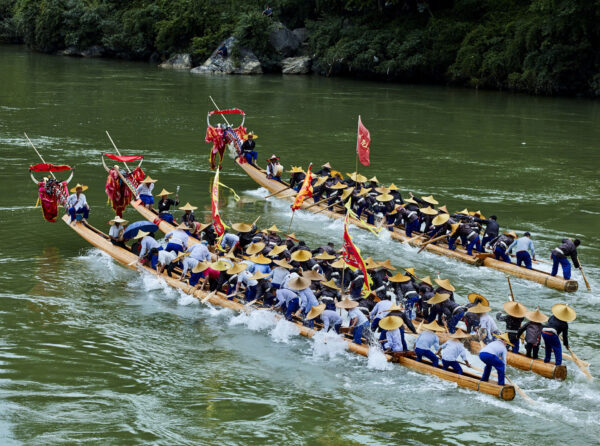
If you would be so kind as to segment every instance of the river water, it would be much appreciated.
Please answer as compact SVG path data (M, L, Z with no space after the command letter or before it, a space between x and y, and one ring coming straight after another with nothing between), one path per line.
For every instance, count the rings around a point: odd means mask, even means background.
M35 207L37 190L28 177L27 166L39 161L22 134L26 131L48 162L75 166L75 180L91 186L86 194L92 208L90 223L105 230L112 213L105 196L101 151L112 151L104 130L108 130L124 154L145 156L144 166L161 188L181 187L181 198L199 207L199 216L210 215L208 151L204 138L211 94L221 107L240 107L249 114L245 124L256 132L261 164L275 152L286 166L330 162L343 173L354 170L356 122L359 113L373 136L371 166L359 171L417 194L432 194L451 210L467 208L498 215L502 227L531 232L539 258L548 259L550 250L566 235L581 238L580 256L593 291L586 292L579 271L580 291L568 295L519 279L511 280L517 299L532 309L538 304L547 314L554 303L569 302L579 313L571 328L571 346L579 356L591 362L592 374L600 371L600 339L596 324L600 316L599 183L600 103L586 100L542 98L438 87L396 85L314 77L196 77L184 72L165 71L146 64L37 55L17 46L0 46L0 186L1 257L0 282L0 440L1 444L91 442L105 444L533 444L537 443L598 444L600 385L588 382L570 361L567 382L556 382L509 368L507 373L538 403L532 406L518 396L512 403L458 388L451 383L383 363L379 357L351 357L338 343L304 339L263 311L245 317L199 304L152 278L126 269L86 243L62 223L48 224ZM418 274L447 277L456 285L460 303L473 290L487 296L497 312L509 294L505 277L498 272L476 268L390 241L389 235L376 236L353 229L354 240L365 254L403 267L414 266ZM260 215L262 225L288 226L290 205L271 198L227 158L220 180L241 195L241 201L228 200L221 211L226 221L251 221ZM326 218L299 211L291 229L312 245L333 241L340 246L342 225ZM132 208L124 214L131 222L140 219Z

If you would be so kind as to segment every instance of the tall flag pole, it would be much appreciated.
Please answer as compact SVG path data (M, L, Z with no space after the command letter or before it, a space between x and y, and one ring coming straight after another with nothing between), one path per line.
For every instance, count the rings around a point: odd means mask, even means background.
M363 125L359 114L358 121L357 144L357 155L362 165L366 166L370 166L370 147L371 139L369 130Z
M344 222L343 246L342 253L343 258L346 263L351 266L360 269L364 276L364 288L367 292L371 291L368 274L365 263L360 254L360 251L354 244L348 230L350 211L350 200L347 201L346 206L347 211Z
M306 198L311 198L313 195L312 179L313 179L311 171L312 163L308 167L305 178L301 187L291 207L292 211L292 215L289 226L288 231L290 230L294 215L295 211L301 207L303 203Z
M212 185L211 191L212 213L213 227L219 238L223 236L226 227L223 223L220 217L219 212L219 177L220 167L217 167Z

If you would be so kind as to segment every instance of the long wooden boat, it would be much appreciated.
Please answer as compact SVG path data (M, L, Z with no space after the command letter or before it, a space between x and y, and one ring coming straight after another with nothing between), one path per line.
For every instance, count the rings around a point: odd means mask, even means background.
M511 385L499 385L493 382L482 382L477 375L467 374L460 375L440 368L436 368L428 364L406 357L386 355L388 361L396 362L408 368L424 373L431 374L448 381L455 382L458 386L494 396L507 401L513 400L515 396L515 387ZM156 275L156 271L139 264L137 255L128 250L113 245L105 234L86 223L76 222L69 223L70 218L67 214L62 220L92 245L108 254L119 263L132 269L141 269ZM205 299L212 304L240 312L259 307L251 306L246 306L236 301L226 299L223 293L209 294L203 291L195 290L185 283L162 273L161 278L168 284L200 300ZM347 339L347 346L349 351L367 357L369 353L369 346L356 344ZM300 334L306 337L313 337L316 331L303 325L299 322L295 322Z
M535 269L528 269L524 267L520 267L513 263L509 263L482 256L469 256L464 248L458 247L453 251L446 247L430 244L424 248L430 252L452 258L471 265L492 268L514 276L536 282L550 288L562 291L573 292L578 289L578 282L572 279L568 280L557 276L552 276L547 272ZM275 180L268 179L264 171L248 163L241 163L236 159L238 166L246 172L248 176L271 193L282 191L273 197L294 201L296 193L293 189L282 190L287 186ZM391 233L391 237L395 240L408 243L416 247L420 247L421 243L425 241L425 237L421 235L410 238L403 232L396 230ZM335 219L341 219L345 217L344 213L331 210L326 208L326 203L311 207L308 211L325 215ZM351 222L361 229L367 226L376 227L367 224L365 220L360 222L351 217ZM313 198L305 200L302 206L303 210L314 204Z
M566 379L567 373L567 369L565 365L556 366L553 362L545 363L541 360L534 360L523 355L510 352L507 356L507 364L515 368L526 371L530 371L544 377L554 379L562 380ZM158 218L157 211L146 208L140 200L130 203L144 218L158 225L160 230L164 233L168 233L175 228L175 226ZM480 350L480 346L478 342L472 340L470 350L475 353ZM200 242L191 236L187 242L192 245ZM440 340L445 341L446 339L442 333Z

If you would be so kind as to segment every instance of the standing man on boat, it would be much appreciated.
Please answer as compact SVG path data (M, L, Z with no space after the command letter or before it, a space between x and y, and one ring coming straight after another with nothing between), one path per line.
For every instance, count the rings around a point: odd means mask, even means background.
M566 304L555 304L552 308L553 315L542 329L542 336L545 346L545 354L544 363L550 362L552 353L554 353L556 365L562 365L562 350L559 336L562 332L563 338L563 343L566 349L569 350L568 333L568 322L575 320L576 316L575 310Z
M69 190L73 193L67 197L67 204L69 207L68 212L71 218L70 222L76 221L76 214L82 214L84 223L89 216L89 212L90 208L86 201L86 197L83 193L88 187L79 183L73 188Z
M501 235L491 242L493 248L494 256L496 260L501 260L508 263L512 263L510 257L507 253L508 248L509 248L517 237L516 232L509 232Z
M137 188L136 191L140 199L144 204L145 208L152 209L152 205L154 204L154 200L152 195L153 187L154 189L154 184L157 180L152 179L150 176L146 176L142 182Z
M498 385L503 386L505 383L505 373L507 353L506 345L514 346L510 343L508 334L504 333L500 335L494 334L497 339L491 342L480 351L479 356L480 360L486 365L480 381L488 382L491 372L493 366L496 370L498 375Z
M551 275L556 276L559 264L562 266L563 276L565 280L569 280L571 277L571 267L567 257L571 257L574 268L580 268L577 252L577 247L581 244L579 239L572 240L568 237L567 239L563 239L561 245L553 250L552 249L551 257L553 264Z
M486 219L480 218L476 216L472 219L476 222L485 225L486 227L483 238L481 244L483 249L485 249L485 246L498 236L499 232L499 225L497 222L497 216L493 215Z
M534 359L538 359L539 348L543 326L542 324L548 321L548 317L539 311L539 307L534 311L528 311L525 317L530 321L521 326L517 334L517 338L520 338L523 332L525 332L525 344L526 356Z
M513 345L512 351L515 353L519 353L519 339L518 334L525 316L527 313L527 308L518 302L514 301L509 301L504 304L504 310L507 315L503 315L500 311L496 316L496 319L500 321L504 321L506 325L506 332L508 335L510 341Z
M161 199L158 204L159 218L173 225L173 216L170 212L171 206L179 206L179 200L177 194L175 200L169 198L170 192L163 188L159 195Z
M249 132L246 136L246 138L241 147L242 154L248 163L256 166L257 154L255 150L255 143L254 139L255 137L254 132Z
M521 266L522 263L524 263L527 269L532 269L532 258L534 262L536 259L534 247L533 243L531 239L531 235L529 232L525 232L523 236L515 240L509 247L507 251L508 254L514 249L516 253L516 258L517 266Z
M128 221L121 218L121 217L117 216L112 220L108 222L111 226L109 231L109 235L112 245L118 246L122 248L126 248L125 242L123 236L125 229L125 225L128 224Z
M269 158L268 163L266 169L266 173L267 179L272 179L281 182L281 175L283 171L283 167L278 161L280 158L273 154L271 158Z

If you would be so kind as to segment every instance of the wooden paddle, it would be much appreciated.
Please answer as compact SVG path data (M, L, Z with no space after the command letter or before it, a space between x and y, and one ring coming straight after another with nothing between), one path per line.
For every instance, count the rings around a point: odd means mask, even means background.
M215 290L206 295L205 297L201 299L201 303L206 304L209 300L210 298L215 296L216 292L216 290Z
M303 209L305 210L309 209L322 203L329 200L331 198L327 197L317 202L312 204L305 208Z
M289 187L287 187L269 195L264 197L266 199L274 196L277 195L282 192L288 190L292 188L288 186Z
M510 292L511 301L515 302L515 299L513 291L511 284L510 278L507 274L506 279L507 279Z
M570 348L568 348L569 351L575 362L579 368L589 380L593 380L593 377L584 365Z
M583 279L585 283L586 287L588 291L591 291L591 288L589 283L586 277L583 269L581 265L580 265L579 269L580 269L582 276Z
M426 246L439 240L445 239L446 238L450 236L452 234L446 234L429 240L421 245L421 247L418 252L418 254L424 250Z
M530 403L535 403L537 402L530 397L515 383L507 376L505 374L505 379L512 385L513 385L515 389L523 399ZM482 373L484 372L484 370L480 368L473 365L469 367L474 370L478 371ZM490 375L497 377L498 376L495 372ZM459 363L462 364L466 366L467 365L461 362Z
M573 362L576 362L574 358L570 355L566 353L563 352L563 357ZM590 363L586 361L580 359L581 364L586 368L590 366Z

